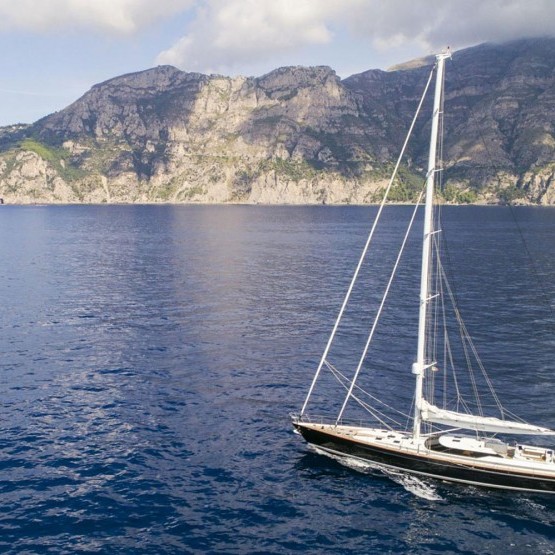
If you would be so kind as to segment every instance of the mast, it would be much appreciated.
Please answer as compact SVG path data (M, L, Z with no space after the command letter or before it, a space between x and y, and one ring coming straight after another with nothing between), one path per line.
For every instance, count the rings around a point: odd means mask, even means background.
M430 268L433 227L433 203L435 174L437 170L436 165L436 158L441 102L443 91L444 70L445 60L450 57L449 51L436 55L436 79L428 165L426 184L426 196L424 220L422 258L420 298L417 355L416 361L412 366L412 373L416 375L415 394L415 405L413 435L417 440L420 434L422 419L421 413L423 393L423 382L426 369L432 364L426 360L426 333L428 310L430 299Z

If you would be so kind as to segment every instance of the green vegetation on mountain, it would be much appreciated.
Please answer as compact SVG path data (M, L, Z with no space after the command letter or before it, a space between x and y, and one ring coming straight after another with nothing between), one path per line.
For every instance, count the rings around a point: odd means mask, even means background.
M0 195L7 202L194 202L297 203L356 203L377 202L387 183L431 66L422 62L405 64L390 71L371 70L342 80L329 67L283 67L257 78L211 76L183 72L169 65L118 77L97 85L71 105L28 126L17 125L0 128ZM555 39L520 40L502 45L487 44L456 52L447 69L443 188L444 202L461 204L478 202L555 204ZM421 190L425 171L429 126L425 117L416 126L406 160L391 190L390 202L413 202Z

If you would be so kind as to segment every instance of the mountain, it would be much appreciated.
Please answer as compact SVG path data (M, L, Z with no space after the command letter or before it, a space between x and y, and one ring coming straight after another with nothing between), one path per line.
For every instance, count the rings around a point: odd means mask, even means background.
M283 67L257 78L209 76L164 66L111 79L97 85L71 105L28 126L17 125L0 128L0 196L7 202L235 202L258 203L356 203L377 202L386 184L430 72L433 59L423 59L398 66L389 71L371 70L342 80L328 67ZM555 39L533 39L501 44L486 44L455 52L447 70L444 157L444 198L450 202L507 202L555 204ZM392 201L410 201L422 185L429 131L428 117L416 124L407 159L392 192Z

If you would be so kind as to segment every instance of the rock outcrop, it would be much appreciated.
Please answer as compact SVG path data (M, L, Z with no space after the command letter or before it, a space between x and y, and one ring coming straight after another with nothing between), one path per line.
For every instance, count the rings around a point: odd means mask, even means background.
M372 70L341 80L330 67L285 67L258 78L210 76L183 72L168 65L123 76L98 84L72 105L29 126L13 126L0 129L0 196L7 202L143 202L364 203L378 201L405 136L431 67L431 60L422 60L388 71ZM555 204L555 39L519 41L502 45L483 45L455 53L447 75L444 197L451 202L514 202ZM417 124L406 162L391 194L394 201L410 201L421 186L430 126L424 119Z

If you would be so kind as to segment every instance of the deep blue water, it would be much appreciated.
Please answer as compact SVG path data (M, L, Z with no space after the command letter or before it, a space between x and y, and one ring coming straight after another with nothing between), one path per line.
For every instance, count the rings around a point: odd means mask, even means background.
M298 411L376 211L373 207L249 207L119 206L0 207L0 551L8 553L530 553L555 554L555 500L435 484L433 500L421 497L416 488L345 467L309 451L300 438L292 433L288 413ZM500 395L518 415L555 428L555 351L553 314L548 307L555 300L555 209L515 208L517 227L508 208L447 208L444 227L461 307ZM414 333L396 330L376 356L406 372L403 384L410 386ZM382 254L375 264L387 259L410 207L394 207L385 211L392 230L381 237ZM402 300L384 322L386 327L415 321L416 317ZM400 276L399 291L413 282L416 253ZM531 258L522 247L523 235Z

